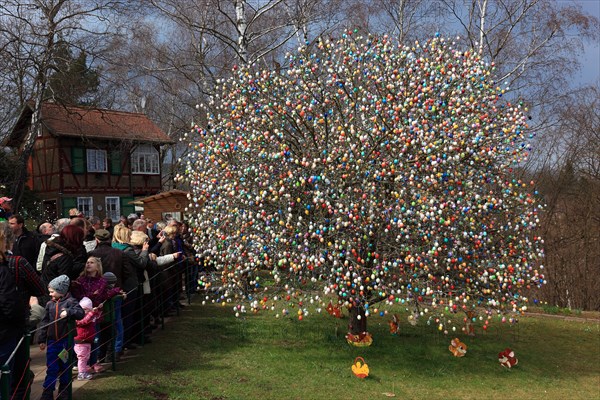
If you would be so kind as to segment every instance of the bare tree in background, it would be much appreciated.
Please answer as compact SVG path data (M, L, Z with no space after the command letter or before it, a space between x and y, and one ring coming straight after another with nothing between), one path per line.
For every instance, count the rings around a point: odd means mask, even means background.
M2 73L9 78L4 78L5 88L12 88L19 94L6 104L11 110L5 110L4 115L14 115L27 100L33 104L33 111L31 127L21 147L19 155L19 173L12 189L12 195L15 208L18 208L24 189L27 173L27 161L31 154L35 138L40 128L39 117L42 102L46 100L49 79L52 73L56 55L61 45L68 43L75 48L88 49L98 46L100 37L109 33L109 27L107 13L115 10L121 3L113 1L31 0L27 1L6 0L0 3L0 57L10 62ZM88 40L89 36L95 37L93 43ZM9 118L4 121L9 124L13 119Z
M570 79L579 67L577 57L583 46L583 40L597 40L600 36L599 20L583 12L580 8L573 4L560 3L548 0L440 0L447 8L446 28L459 25L455 31L474 49L478 49L486 60L495 64L499 84L506 88L507 94L513 98L525 99L536 118L532 122L539 128L545 128L556 121L552 117L559 114L558 110L568 98Z
M335 9L341 1L306 0L266 1L255 3L246 2L151 0L143 3L131 20L127 35L115 37L110 61L104 67L104 86L114 88L108 91L113 107L146 112L170 136L177 140L190 129L190 123L203 123L205 113L199 111L208 106L208 99L220 79L229 76L233 67L238 64L255 63L281 68L279 62L284 52L291 47L305 44L319 34L337 24ZM170 187L177 165L177 159L185 154L187 147L176 144L166 154L166 169L174 169L165 178L165 184ZM143 100L146 107L139 107Z
M439 16L440 10L439 3L425 0L382 0L379 5L383 11L382 16L386 30L397 37L399 41L407 43L416 40L426 32L430 32L438 30L436 26L436 16Z
M304 46L316 37L320 36L336 28L340 27L343 17L340 11L347 2L342 0L286 0L285 5L287 9L287 16L293 24L295 29L298 43L300 46Z
M197 33L209 41L215 40L219 42L222 50L234 55L234 59L229 60L243 64L252 64L284 45L296 34L296 28L289 18L281 18L285 13L285 4L283 0L270 0L254 2L243 0L222 1L208 0L202 2L173 0L150 0L151 4L164 15L178 24Z
M540 183L540 192L544 194L544 199L547 204L545 230L543 234L546 240L548 287L544 288L544 299L557 306L590 310L600 310L600 278L597 273L600 256L600 88L597 84L573 95L572 100L560 117L559 124L548 133L543 153L546 157L539 160L541 167L536 176Z

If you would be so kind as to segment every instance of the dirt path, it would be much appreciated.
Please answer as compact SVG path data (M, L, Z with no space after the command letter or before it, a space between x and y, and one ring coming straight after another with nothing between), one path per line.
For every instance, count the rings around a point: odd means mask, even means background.
M524 315L528 317L541 318L546 318L578 322L596 323L600 323L600 315L584 316L578 316L555 314L550 314L530 312L526 312Z

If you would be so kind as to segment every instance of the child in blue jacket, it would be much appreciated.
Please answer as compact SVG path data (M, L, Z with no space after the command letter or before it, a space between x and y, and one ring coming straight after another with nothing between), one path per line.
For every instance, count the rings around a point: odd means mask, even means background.
M69 292L70 280L66 275L61 275L50 281L48 287L51 300L46 304L44 316L40 324L42 328L39 335L38 341L41 351L47 350L46 358L47 368L41 400L53 400L56 381L59 380L59 393L57 399L68 399L68 386L71 380L71 369L68 363L68 336L69 332L68 323L69 317L79 321L84 317L85 313L78 300L71 296Z

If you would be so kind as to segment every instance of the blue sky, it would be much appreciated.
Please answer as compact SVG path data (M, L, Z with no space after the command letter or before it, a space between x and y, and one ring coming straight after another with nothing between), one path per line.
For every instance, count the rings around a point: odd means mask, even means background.
M581 57L582 67L580 75L581 83L586 84L591 84L600 80L600 41L587 41L584 45L584 51ZM582 6L583 10L595 16L600 19L600 0L576 0Z

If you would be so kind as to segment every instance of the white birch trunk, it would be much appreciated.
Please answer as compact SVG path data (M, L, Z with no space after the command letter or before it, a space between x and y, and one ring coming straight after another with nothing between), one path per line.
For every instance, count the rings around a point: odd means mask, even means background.
M483 0L483 1L480 5L480 10L479 43L479 53L482 54L483 50L483 46L485 34L485 30L486 16L488 4L488 0Z
M245 8L246 0L235 0L236 22L236 27L238 34L238 50L240 61L244 64L248 64L248 50L247 46L248 42L247 33L247 22L245 12Z

